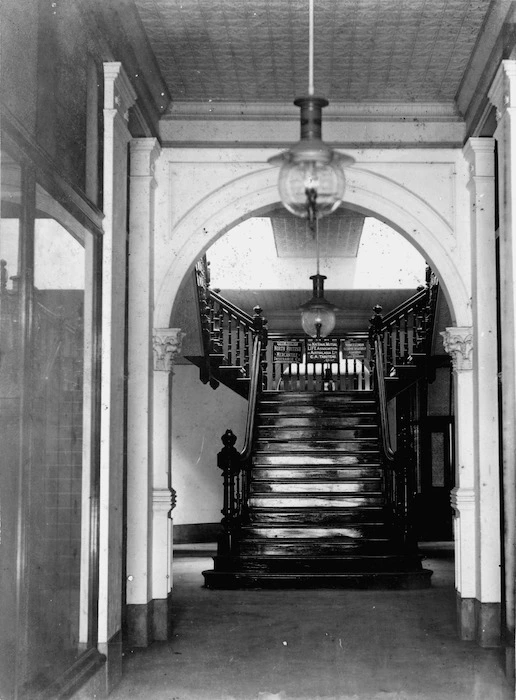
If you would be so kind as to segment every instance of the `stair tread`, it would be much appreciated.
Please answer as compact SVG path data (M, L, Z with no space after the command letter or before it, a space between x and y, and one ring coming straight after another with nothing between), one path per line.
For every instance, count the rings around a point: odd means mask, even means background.
M423 569L419 571L399 571L391 572L387 571L373 572L366 571L360 572L310 572L302 573L303 577L312 578L354 578L358 576L379 577L410 576L420 576L429 577L433 572L427 569ZM297 579L301 575L296 573L262 572L258 574L253 574L245 572L230 572L237 576L257 576L265 578L276 578ZM207 573L214 575L218 575L222 576L227 575L225 572L205 571L203 575Z
M232 555L219 555L214 559L216 570L204 572L207 587L283 587L296 586L420 588L428 586L431 572L422 570L420 555L405 550L394 527L384 491L384 469L379 443L378 414L373 391L353 391L332 392L265 392L258 403L250 473L249 520L241 527Z
M314 554L309 556L283 556L279 555L275 558L275 562L290 562L293 560L306 561L307 559L315 561L324 561L328 560L337 562L342 560L352 562L357 559L361 559L375 561L400 560L414 560L421 561L421 555L417 554L393 553L370 553L366 552L358 556L355 554L344 553L336 555L327 554L321 555ZM218 557L222 559L229 559L249 561L249 560L268 561L268 555L256 554L240 554L227 557Z

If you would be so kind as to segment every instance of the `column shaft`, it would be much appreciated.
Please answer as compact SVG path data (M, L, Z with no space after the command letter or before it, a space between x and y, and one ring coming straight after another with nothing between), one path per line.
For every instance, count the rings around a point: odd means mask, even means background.
M107 656L107 692L116 685L121 675L121 597L123 568L121 555L123 544L124 423L125 419L124 391L126 256L127 148L130 137L127 120L128 111L136 97L120 63L108 63L104 65L105 79L104 140L104 221L102 287L102 364L100 438L99 583L99 624L98 628L99 650Z
M142 138L131 141L130 162L130 201L128 283L128 357L127 408L127 609L128 643L132 646L147 646L153 639L151 579L152 523L152 377L153 355L152 347L153 271L154 167L154 161L160 150L155 138Z
M505 606L505 629L514 653L515 609L515 596L516 496L516 434L514 428L516 421L516 249L514 242L514 218L516 214L516 140L514 132L516 127L516 60L503 60L489 92L489 99L495 107L498 124L494 135L498 145L499 236L500 313L501 374L502 432L504 534Z
M476 535L477 539L477 584L476 597L478 613L477 638L482 646L498 646L500 638L501 566L500 487L498 381L498 360L495 221L494 152L494 138L471 138L466 145L465 154L472 170L469 186L471 199L472 296L474 361L473 370L474 394L475 462L475 495L477 507Z

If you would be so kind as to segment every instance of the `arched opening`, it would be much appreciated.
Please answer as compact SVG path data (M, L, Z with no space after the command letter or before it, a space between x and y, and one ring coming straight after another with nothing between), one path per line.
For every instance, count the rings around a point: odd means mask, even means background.
M374 217L387 224L408 240L426 259L441 281L454 325L471 325L470 302L463 271L458 267L457 258L449 254L457 248L454 233L449 224L432 206L406 188L387 178L356 167L349 172L344 206ZM167 327L182 284L201 256L217 239L240 222L252 216L257 216L278 206L277 173L275 169L266 169L234 180L209 195L184 215L176 224L170 234L170 240L175 252L173 260L161 282L155 309L155 327Z
M290 243L281 240L274 208L268 208L232 227L208 249L213 287L222 289L222 295L249 314L256 303L262 306L269 321L269 340L299 325L297 305L308 292L308 277L314 264L309 252L304 258L295 247L305 244L299 237ZM222 386L215 392L202 388L198 380L198 370L190 365L177 367L173 397L176 419L174 434L182 437L174 443L172 455L175 487L183 495L175 513L176 528L183 543L183 533L203 538L217 531L222 495L221 475L214 467L216 453L221 446L219 439L226 428L230 426L240 440L244 427L245 402ZM366 332L373 305L381 301L387 313L408 299L425 280L425 261L406 240L396 232L372 217L368 218L358 256L338 258L323 241L321 268L329 276L328 298L342 307L340 329ZM453 486L453 458L452 454L453 412L450 405L451 389L451 364L438 337L438 354L433 380L439 379L430 393L420 385L414 386L410 399L417 452L417 508L421 513L417 523L417 539L453 542L450 491ZM313 388L321 384L324 368L330 368L339 388L354 388L358 374L364 389L371 389L369 363L341 358L340 362L326 365L315 363L308 365L304 356L300 362L272 367L272 349L267 357L271 376L270 389L296 390L306 385ZM441 299L440 329L452 323L446 302ZM192 385L195 381L198 405L187 414L184 408L192 398ZM411 250L417 270L407 270ZM194 443L185 437L193 423ZM386 266L396 264L396 275L389 275ZM345 313L351 303L353 310L353 319ZM173 315L172 326L180 325L177 315ZM382 271L379 264L383 263L383 276L390 279L377 280ZM382 235L386 238L382 249L379 243ZM332 228L334 235L339 226L335 221ZM285 289L276 289L280 279ZM330 266L329 258L341 265ZM179 306L184 306L185 298L182 294ZM277 251L280 245L291 250ZM396 414L396 403L391 410ZM296 286L303 291L294 292ZM217 419L222 421L216 429Z

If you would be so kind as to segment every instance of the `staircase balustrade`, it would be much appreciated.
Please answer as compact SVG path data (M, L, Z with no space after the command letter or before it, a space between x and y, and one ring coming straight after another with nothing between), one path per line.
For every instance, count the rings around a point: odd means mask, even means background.
M267 342L267 321L262 315L262 309L258 306L254 307L252 317L219 294L220 290L213 290L209 288L210 279L209 266L204 256L195 268L204 352L204 361L200 368L200 376L202 383L208 383L214 388L218 387L223 375L234 383L238 380L249 381L251 373L251 360L254 338L258 333L263 340L262 363L266 360L264 353ZM247 394L243 384L242 393Z
M410 426L409 415L401 413L397 430L397 448L395 452L392 448L386 386L385 349L385 333L391 333L380 313L381 307L376 306L374 310L375 314L371 319L370 338L372 353L372 364L374 372L374 385L380 419L379 424L384 468L385 490L387 503L390 508L394 523L406 548L414 547L412 522L415 493L415 474L416 462Z
M235 539L241 526L247 520L247 508L249 496L250 462L257 402L262 390L263 350L266 344L266 332L262 326L261 332L257 332L253 344L252 362L250 368L250 386L243 448L239 452L235 447L237 436L228 428L221 439L224 446L218 454L217 464L223 473L224 491L222 524L224 529L224 533L219 544L219 553L229 555L233 550ZM261 322L256 320L256 325Z
M437 279L431 270L427 267L427 283L411 297L382 318L382 350L385 370L387 375L394 371L396 367L410 362L414 355L427 355L431 348L432 334L438 288ZM381 316L382 306L376 305L373 310L377 316Z
M344 337L332 337L328 340L336 341L338 350L335 358L327 362L310 362L306 335L270 333L269 338L270 342L267 348L266 357L267 361L265 372L267 387L272 390L317 392L321 391L370 390L372 386L372 378L370 370L370 350L366 334L349 334ZM287 342L290 347L296 347L298 358L293 354L290 359L285 360L277 350L278 346L286 346ZM350 341L361 350L352 355L346 352L346 344Z

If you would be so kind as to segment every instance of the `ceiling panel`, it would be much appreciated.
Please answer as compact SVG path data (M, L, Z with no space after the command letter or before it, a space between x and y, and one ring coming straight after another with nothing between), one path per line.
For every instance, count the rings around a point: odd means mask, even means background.
M353 258L357 255L365 219L363 215L340 207L334 214L319 220L319 234L320 256L324 258ZM306 219L301 219L290 214L284 209L277 209L270 216L277 252L279 258L307 258L314 259L316 255L316 244L315 235L311 230Z
M454 99L490 5L490 0L315 0L315 91L333 101L391 101L442 102ZM306 93L308 57L308 0L135 0L142 23L174 101L283 102Z

